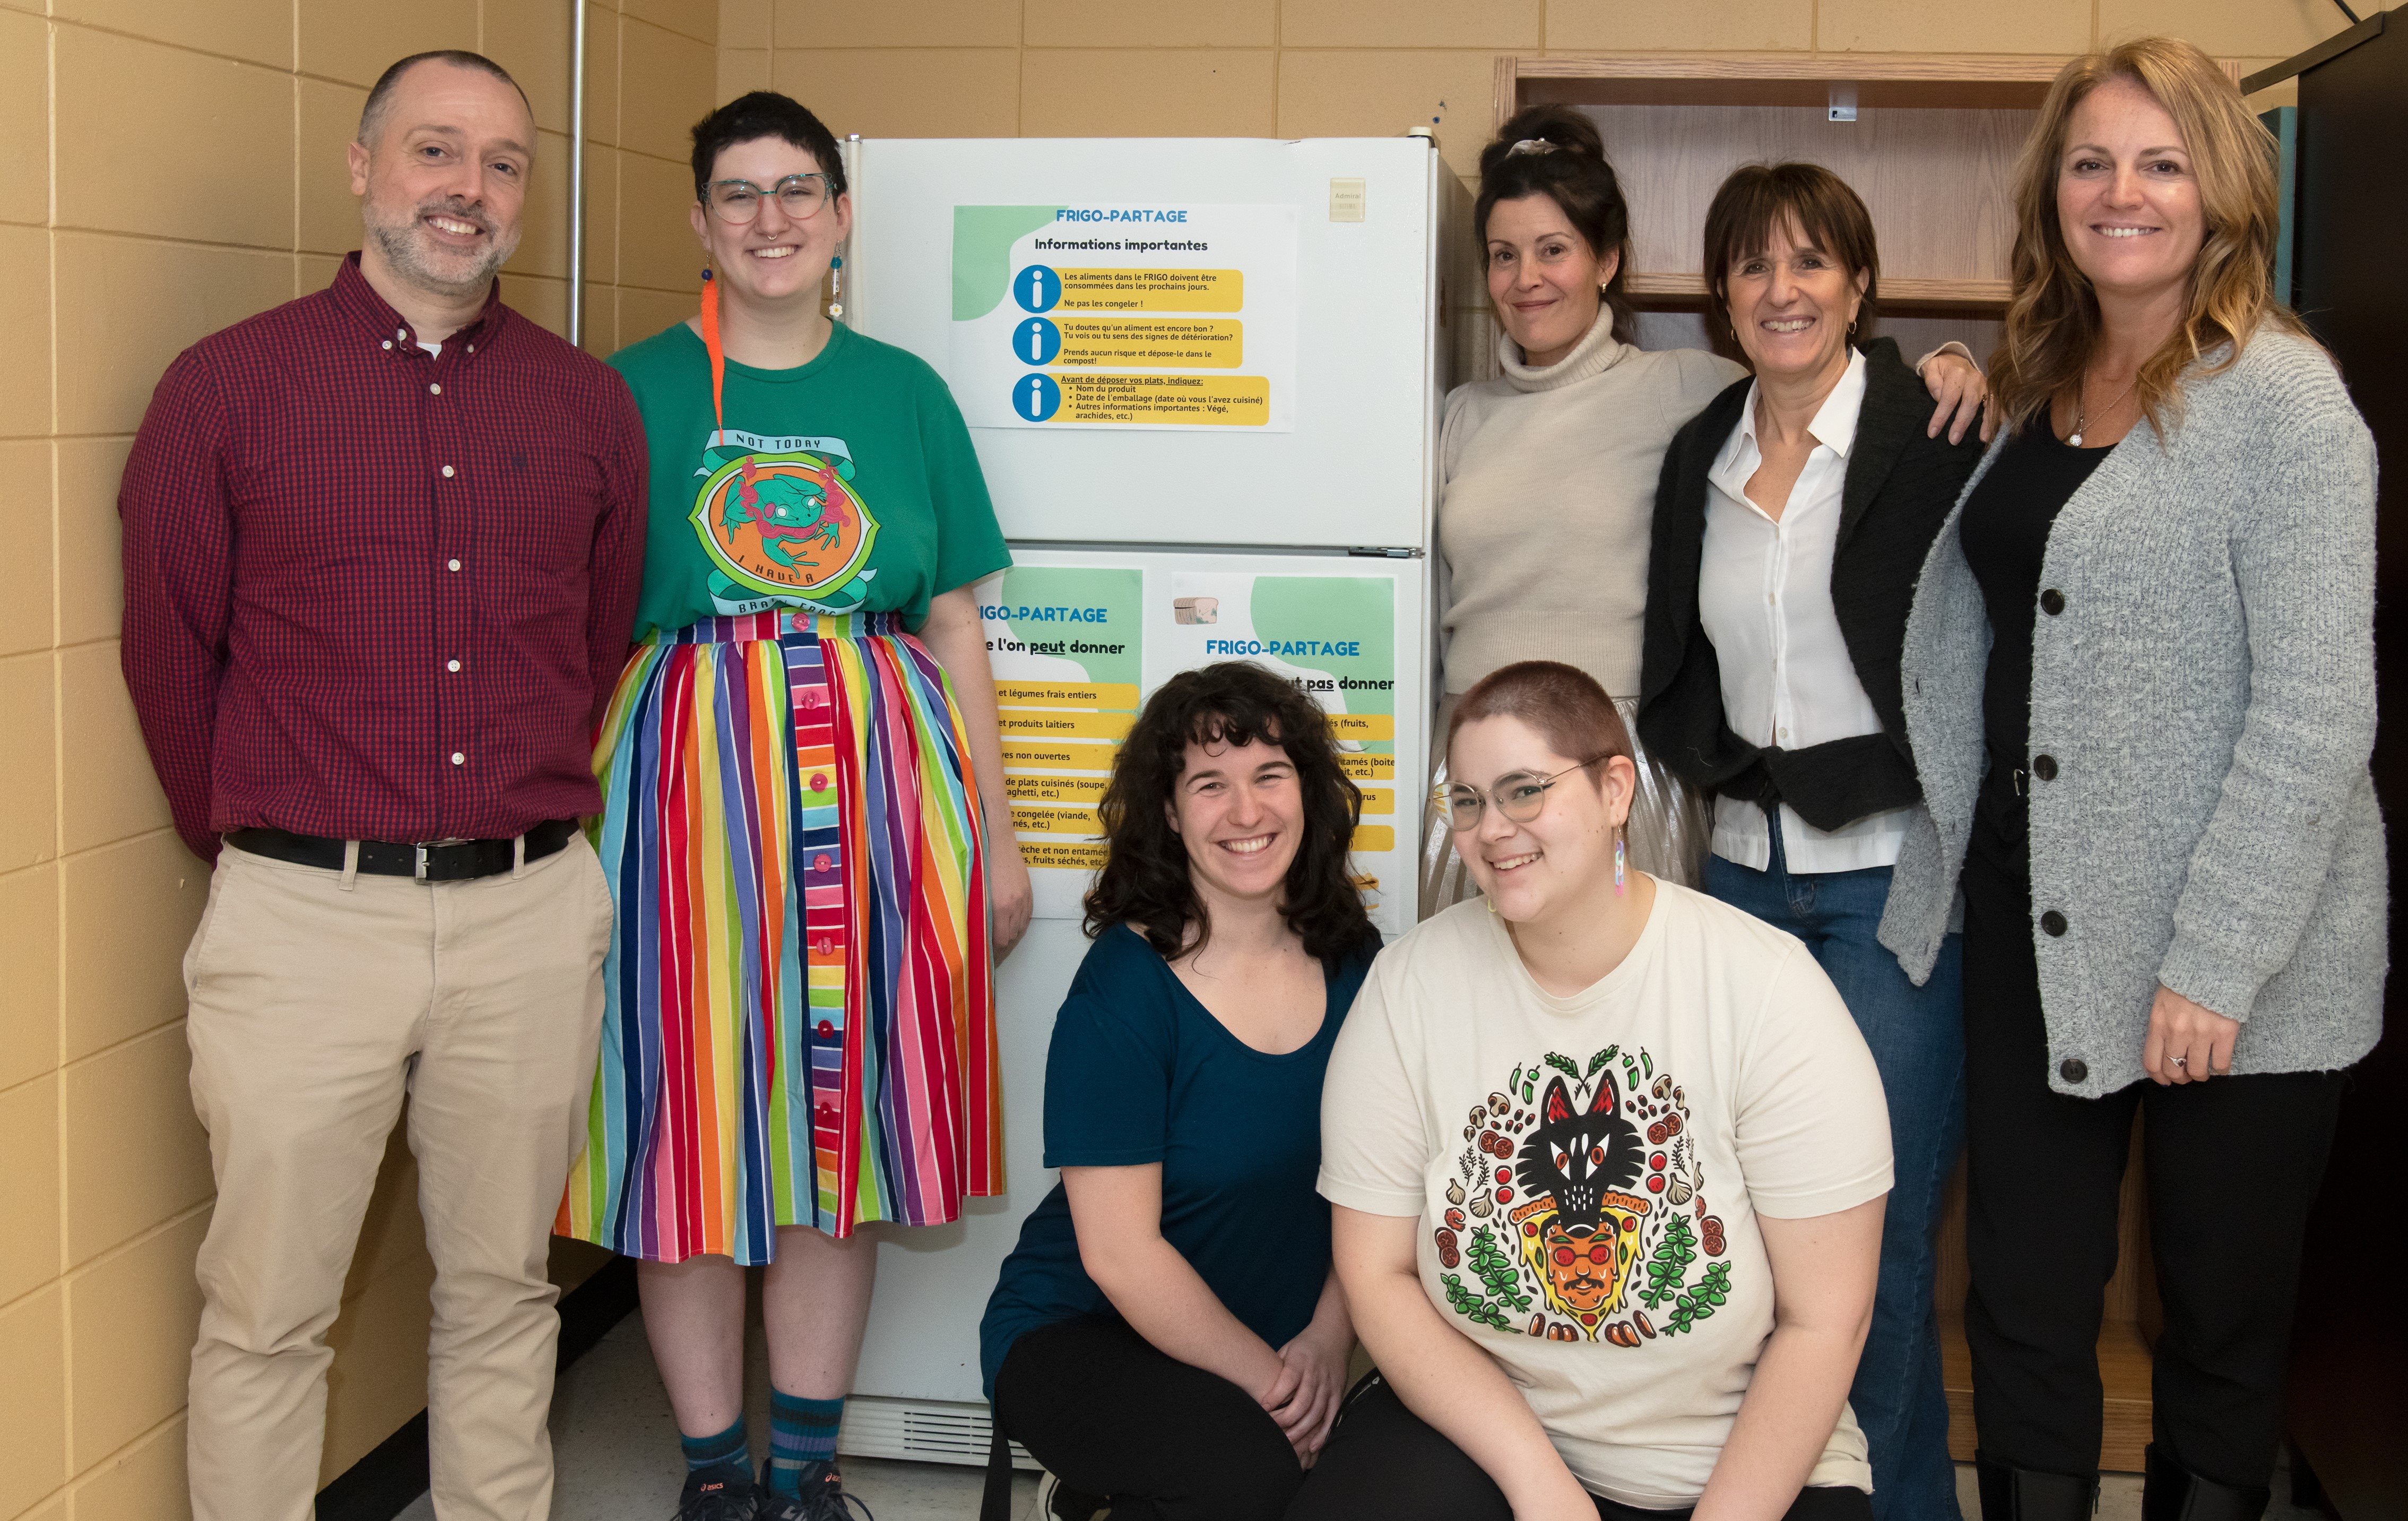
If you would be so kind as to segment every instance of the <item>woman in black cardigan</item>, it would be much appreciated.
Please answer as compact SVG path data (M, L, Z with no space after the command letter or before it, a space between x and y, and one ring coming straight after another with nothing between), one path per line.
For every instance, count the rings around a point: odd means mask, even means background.
M1905 825L1922 796L1901 714L1899 659L1914 581L1931 542L1981 454L1978 438L1934 437L1926 390L1890 340L1853 345L1877 293L1877 251L1868 210L1843 180L1813 165L1744 166L1721 187L1706 221L1708 319L1721 348L1743 352L1755 378L1731 385L1677 435L1666 457L1655 515L1639 725L1643 742L1681 777L1717 796L1704 890L1802 939L1845 999L1882 1072L1898 1170L1886 1208L1876 1308L1849 1401L1869 1442L1878 1521L1953 1521L1957 1514L1933 1306L1936 1219L1962 1132L1961 975L1955 936L1921 986L1874 940Z

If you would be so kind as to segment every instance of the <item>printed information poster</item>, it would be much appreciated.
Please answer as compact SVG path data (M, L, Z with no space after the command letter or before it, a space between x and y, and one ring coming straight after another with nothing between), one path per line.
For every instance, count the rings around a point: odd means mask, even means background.
M1295 403L1297 222L1292 205L959 206L953 208L952 348L947 380L969 424L982 427L1292 430Z
M1134 721L1140 700L1142 570L1137 567L1022 566L980 583L977 590L996 693L1005 779L1017 841L1034 882L1035 913L1044 917L1077 917L1093 872L1105 859L1097 807L1119 747Z
M1357 877L1374 925L1390 936L1410 927L1415 908L1415 866L1409 848L1399 850L1396 581L1385 577L1206 572L1175 572L1156 580L1168 592L1147 606L1146 634L1154 664L1176 669L1235 658L1249 659L1293 679L1328 712L1346 770L1363 791L1363 814L1353 842Z

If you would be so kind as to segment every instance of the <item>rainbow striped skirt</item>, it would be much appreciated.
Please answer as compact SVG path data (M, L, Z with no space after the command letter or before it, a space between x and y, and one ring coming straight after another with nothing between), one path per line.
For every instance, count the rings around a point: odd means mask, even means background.
M572 1169L555 1230L650 1260L721 1253L747 1265L771 1260L777 1227L810 1225L839 1239L866 1221L935 1225L957 1218L964 1197L1000 1193L1002 1178L992 973L976 790L964 730L939 664L893 613L765 613L704 620L640 645L619 681L595 747L605 805L595 842L617 904L600 1055L581 1157Z

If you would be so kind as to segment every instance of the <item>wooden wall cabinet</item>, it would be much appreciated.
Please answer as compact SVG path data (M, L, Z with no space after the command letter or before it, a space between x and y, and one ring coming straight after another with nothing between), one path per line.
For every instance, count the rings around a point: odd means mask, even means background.
M1989 57L1913 54L1624 54L1498 58L1496 67L1496 122L1538 102L1572 104L1596 121L1631 207L1634 260L1627 284L1641 309L1641 342L1645 347L1703 346L1702 223L1713 194L1730 170L1748 162L1800 159L1831 167L1865 198L1881 241L1881 333L1896 337L1910 357L1954 337L1985 359L1997 344L2009 291L2013 171L2049 83L2068 60L2064 56ZM2108 1288L2099 1356L2106 1402L2102 1469L2138 1472L2150 1431L2149 1350L2158 1321L2137 1133L2124 1187L2119 1267ZM1962 1246L1962 1167L1950 1186L1938 1292L1954 1456L1969 1462L1974 1454L1969 1358L1960 1323L1968 1281ZM2046 1180L2034 1179L2032 1229L2037 1240L2049 1230ZM1493 375L1492 341L1470 346ZM1834 105L1853 106L1853 120L1835 120Z

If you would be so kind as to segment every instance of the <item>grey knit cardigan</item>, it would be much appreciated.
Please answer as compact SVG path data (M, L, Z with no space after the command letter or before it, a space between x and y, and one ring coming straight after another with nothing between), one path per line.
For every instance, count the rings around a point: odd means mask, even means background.
M2375 462L2372 439L2327 355L2304 339L2262 329L2229 370L2186 378L2180 418L2163 438L2144 421L2118 444L2062 509L2046 543L2032 654L2030 753L2055 758L2055 778L2030 781L2031 905L2052 1088L2094 1098L2143 1079L2142 1052L2157 983L2244 1024L2234 1053L2235 1073L2341 1069L2365 1055L2380 1036L2388 893L2383 828L2368 767L2376 717L2372 643ZM1902 653L1904 715L1925 796L1896 865L1879 938L1918 984L1926 980L1948 928L1985 759L1982 693L1992 630L1957 533L1964 504L1999 456L1994 445L1932 546L1915 590Z

